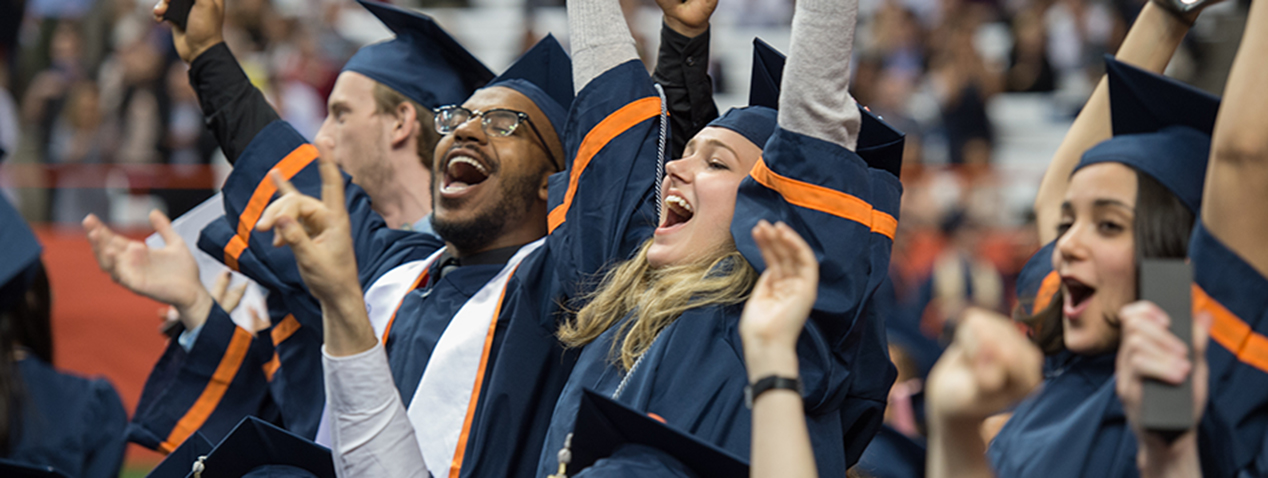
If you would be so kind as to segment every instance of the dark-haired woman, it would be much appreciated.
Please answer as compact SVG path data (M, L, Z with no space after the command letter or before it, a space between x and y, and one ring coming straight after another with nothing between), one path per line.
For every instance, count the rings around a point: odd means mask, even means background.
M7 202L0 196L0 296L0 458L20 464L53 469L71 477L116 477L122 464L125 442L126 413L118 395L106 380L82 378L56 370L52 365L52 343L50 325L51 297L48 277L39 256L40 248L29 228Z
M1110 62L1110 79L1103 81L1071 129L1046 174L1035 204L1041 238L1055 242L1039 254L1049 254L1052 272L1034 303L1034 314L1026 319L1033 329L1035 342L1044 354L1044 386L1022 403L990 444L988 465L978 427L984 418L1032 391L1023 385L1037 382L1039 370L1018 368L1027 361L1014 359L996 348L1011 336L988 327L972 327L957 333L957 342L931 374L928 392L931 421L929 469L930 476L962 476L968 469L980 475L1019 476L1133 476L1137 475L1136 441L1114 387L1115 360L1121 339L1120 309L1137 299L1137 265L1141 257L1185 258L1191 230L1198 212L1217 100L1117 62ZM1152 3L1146 6L1118 53L1118 59L1157 72L1162 70L1197 13L1181 16ZM1203 460L1209 476L1222 475L1229 471L1219 459ZM1114 139L1100 142L1109 136L1112 99ZM1044 266L1043 255L1031 263Z

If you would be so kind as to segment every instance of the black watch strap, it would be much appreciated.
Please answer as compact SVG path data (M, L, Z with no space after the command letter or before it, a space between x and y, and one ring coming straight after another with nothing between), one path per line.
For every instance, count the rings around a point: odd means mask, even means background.
M804 392L799 378L793 378L771 375L763 378L745 388L745 403L747 407L751 409L756 398L765 392L776 389L783 389L795 391L799 396Z

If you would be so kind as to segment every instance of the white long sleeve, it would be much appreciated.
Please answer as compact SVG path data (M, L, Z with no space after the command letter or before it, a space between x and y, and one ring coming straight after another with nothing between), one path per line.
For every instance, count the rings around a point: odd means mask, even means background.
M386 478L430 476L415 436L414 430L393 380L385 352L380 343L373 348L359 354L345 357L332 357L322 350L327 404L330 415L332 449L337 475L341 477L382 477Z
M790 51L782 78L778 123L783 129L831 142L853 151L856 147L862 117L849 93L850 67L859 0L797 0L792 27Z
M579 93L589 82L603 73L630 60L637 59L638 55L634 40L625 19L618 0L567 0L566 6L568 18L575 93Z

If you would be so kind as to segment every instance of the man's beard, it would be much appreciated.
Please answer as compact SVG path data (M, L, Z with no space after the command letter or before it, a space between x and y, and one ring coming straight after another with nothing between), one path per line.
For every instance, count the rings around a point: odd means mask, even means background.
M525 175L520 177L510 178L499 201L495 205L477 213L475 217L469 220L446 220L433 213L431 221L433 228L438 235L460 252L480 251L503 235L512 221L522 218L528 214L537 198L538 183L536 175ZM433 189L439 191L439 183Z

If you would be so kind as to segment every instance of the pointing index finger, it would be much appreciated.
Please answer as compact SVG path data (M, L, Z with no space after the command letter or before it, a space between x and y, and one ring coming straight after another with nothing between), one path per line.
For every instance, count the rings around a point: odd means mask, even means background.
M275 185L280 195L295 193L299 193L298 189L286 178L282 174L279 170L273 169L269 171L268 175Z

